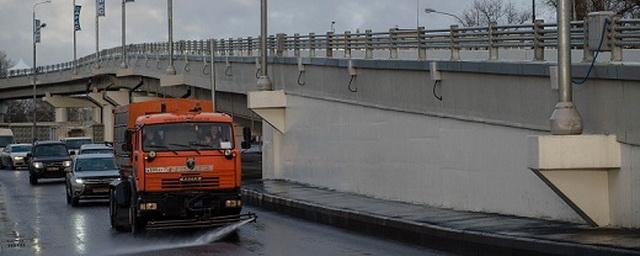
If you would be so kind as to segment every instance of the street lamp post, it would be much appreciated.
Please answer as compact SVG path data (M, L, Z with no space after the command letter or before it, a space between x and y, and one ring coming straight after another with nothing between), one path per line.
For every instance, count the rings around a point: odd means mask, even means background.
M268 16L267 7L267 0L261 0L261 64L260 68L261 74L257 82L257 86L259 90L273 90L272 83L268 75L267 54L267 38L268 34L267 25Z
M438 11L434 9L430 8L426 8L425 10L424 8L424 12L428 14L431 13L433 13L445 15L456 18L460 23L464 25L464 21L459 17L456 15L446 12Z
M126 38L126 4L127 0L122 0L122 14L121 12L122 18L122 59L121 68L123 69L127 69L128 67L127 57Z
M37 97L37 74L38 70L37 65L37 33L40 29L45 27L47 24L37 22L36 17L36 7L40 5L45 4L51 3L52 2L49 0L38 2L33 5L32 11L33 31L32 35L33 41L33 70L32 74L33 98L33 109L32 107L33 115L32 133L31 135L33 143L36 139L37 115L37 109L36 105Z
M173 31L173 1L171 0L167 0L167 4L168 12L167 14L168 18L168 36L169 64L166 71L167 75L176 75L176 71L174 63L174 52Z
M536 4L535 0L532 0L532 23L535 23L536 19Z
M77 31L75 27L75 23L76 7L76 0L73 0L74 19L73 34L73 74L75 75L79 74L77 72L77 36Z
M95 20L96 30L96 55L94 68L97 69L101 68L100 67L100 61L99 42L99 16L100 18L99 9L100 7L97 0L96 3L96 15Z
M581 117L573 103L571 73L570 28L571 4L570 0L559 0L557 11L558 29L558 74L559 96L559 102L557 103L550 119L551 131L552 135L575 135L582 134L583 126Z

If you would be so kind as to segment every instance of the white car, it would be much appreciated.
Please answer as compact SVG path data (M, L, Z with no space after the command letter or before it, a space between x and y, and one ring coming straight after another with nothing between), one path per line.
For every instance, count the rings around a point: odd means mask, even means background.
M28 167L27 156L27 154L31 152L32 146L31 144L12 144L5 147L0 154L0 169L7 168L11 170L18 168Z
M86 144L81 146L78 155L91 154L112 154L114 153L112 147L105 144Z

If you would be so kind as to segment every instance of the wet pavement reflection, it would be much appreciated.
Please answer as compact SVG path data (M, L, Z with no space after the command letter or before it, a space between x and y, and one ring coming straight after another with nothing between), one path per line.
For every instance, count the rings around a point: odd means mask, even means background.
M127 233L119 233L110 228L108 216L108 204L104 202L86 202L75 208L65 203L64 180L43 181L39 186L29 186L27 171L12 171L0 170L0 255L202 255L443 255L443 253L420 247L398 243L352 233L344 230L302 221L278 214L245 206L246 211L257 213L259 217L257 222L241 226L234 234L233 228L217 229L149 231L134 235Z

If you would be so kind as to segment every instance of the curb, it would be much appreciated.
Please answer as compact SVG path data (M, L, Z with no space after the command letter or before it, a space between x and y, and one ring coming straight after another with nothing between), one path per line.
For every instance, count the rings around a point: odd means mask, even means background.
M469 255L597 255L640 255L640 251L609 247L512 236L490 233L455 229L424 223L405 220L347 209L334 208L305 201L287 198L250 189L244 187L241 191L246 204L282 213L310 221L364 233L419 245L456 254Z

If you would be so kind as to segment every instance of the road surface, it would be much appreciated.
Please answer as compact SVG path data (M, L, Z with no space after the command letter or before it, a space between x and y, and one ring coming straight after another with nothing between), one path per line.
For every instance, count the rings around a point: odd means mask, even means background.
M89 202L75 209L65 203L64 180L43 181L40 185L30 186L28 182L28 171L0 170L0 255L119 255L123 254L136 255L275 255L279 256L290 255L444 255L444 253L424 248L362 235L344 230L308 222L271 212L249 207L244 208L259 215L258 221L241 227L236 236L220 238L220 230L150 231L135 235L115 232L110 227L108 217L108 205L104 202Z

